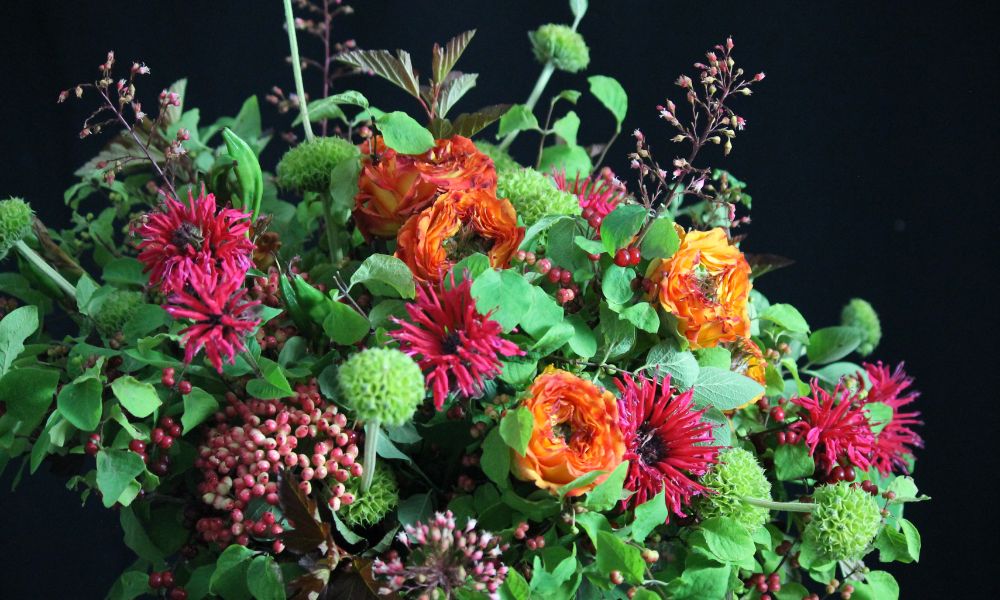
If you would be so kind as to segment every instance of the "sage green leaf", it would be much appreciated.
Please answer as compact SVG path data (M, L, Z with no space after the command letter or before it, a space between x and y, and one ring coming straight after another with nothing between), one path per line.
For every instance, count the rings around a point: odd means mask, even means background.
M607 215L601 225L600 232L601 239L607 253L613 255L619 249L624 248L630 245L634 236L638 233L647 216L647 211L644 206L624 204L617 207Z
M709 550L719 562L738 564L748 557L752 558L756 551L756 547L751 535L737 520L727 517L713 517L702 522L700 528L705 538Z
M400 153L412 155L423 153L433 147L435 142L433 135L410 116L400 111L395 111L384 115L377 121L377 125L382 134L386 146Z
M713 406L722 410L731 410L744 405L763 393L764 387L752 379L743 375L728 370L715 367L701 367L694 388L693 396L695 405L699 407Z
M105 449L97 453L97 467L96 484L102 495L102 500L105 507L109 508L119 501L123 494L134 482L135 478L145 471L145 465L141 457L136 453L126 450L117 450Z
M64 386L60 391L57 398L57 406L60 413L75 427L83 431L94 431L100 422L102 411L102 384L96 377L89 375L80 378Z
M39 327L38 309L34 306L28 305L17 308L5 315L0 322L0 377L5 374L18 356L24 349L24 343Z
M824 364L836 361L846 356L856 349L864 339L863 332L857 328L844 326L834 326L815 331L809 338L807 353L810 362L814 364Z
M162 403L153 385L139 381L130 375L125 375L116 379L111 385L112 391L123 407L136 417L145 418L152 414Z
M397 295L402 298L411 299L415 297L415 286L412 273L407 265L400 259L393 256L380 254L372 254L363 262L351 277L351 287L362 282L373 293L384 296Z
M181 417L181 422L184 434L188 433L215 413L218 409L218 402L213 395L197 387L193 387L190 393L184 395L183 402L184 411Z
M488 477L502 489L510 487L509 476L511 457L511 449L502 439L499 428L493 428L485 438L482 447L481 468Z
M644 543L648 535L657 527L665 523L669 515L669 511L666 502L665 490L661 490L657 495L635 508L633 521L631 525L630 537L638 543Z
M530 410L524 407L518 407L518 408L508 411L501 421L499 429L501 436L506 443L520 455L524 456L533 430L534 420Z
M609 510L615 506L622 498L623 485L628 471L629 461L623 461L599 484L588 493L584 504L589 510L604 511Z
M591 93L612 113L616 122L616 132L620 131L627 112L628 101L627 94L619 82L612 77L601 75L595 75L588 78Z

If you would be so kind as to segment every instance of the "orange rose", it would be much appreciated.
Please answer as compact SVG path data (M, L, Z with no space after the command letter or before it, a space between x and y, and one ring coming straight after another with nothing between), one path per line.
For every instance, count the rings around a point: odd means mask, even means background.
M475 251L481 251L487 255L493 268L506 268L524 236L524 228L517 226L516 213L508 200L496 198L492 191L476 190L446 192L437 198L431 206L407 220L398 233L396 256L407 263L416 278L423 281L439 281L455 261Z
M749 265L740 250L731 245L724 231L720 227L706 232L692 231L685 234L681 229L681 246L671 258L654 260L649 266L646 276L654 284L653 295L657 296L662 307L678 319L680 330L695 349L715 346L721 342L732 342L747 336L749 331L748 296L751 289Z
M533 482L539 487L553 492L588 472L599 470L609 474L623 461L625 446L620 428L617 401L612 393L570 373L550 366L535 379L529 390L530 396L521 404L530 410L534 420L533 429L524 457L513 451L513 472L520 479ZM570 495L579 495L591 489L607 476L603 475L589 485L573 490Z
M766 362L760 349L750 338L740 338L731 348L731 370L748 377L766 387ZM763 393L737 408L741 409L760 399Z
M435 184L424 180L415 165L412 157L398 154L385 146L379 137L376 146L376 160L373 160L369 141L360 145L362 156L362 168L359 180L359 190L355 198L354 218L359 230L367 237L391 238L396 235L401 225L410 217L429 206L439 192Z
M424 180L436 184L440 190L447 191L478 189L495 190L497 185L497 175L493 162L489 157L478 150L470 139L456 135L450 138L437 140L435 147L416 158L414 164Z

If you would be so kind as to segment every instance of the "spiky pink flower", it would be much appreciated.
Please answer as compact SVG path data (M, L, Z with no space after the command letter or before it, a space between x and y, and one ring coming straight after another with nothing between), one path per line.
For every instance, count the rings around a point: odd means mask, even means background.
M817 469L825 474L838 466L838 459L844 458L860 470L867 470L872 464L871 460L875 445L875 440L866 412L858 402L856 393L842 383L838 384L832 393L821 388L815 379L811 385L811 396L792 398L791 402L802 408L799 414L800 419L788 428L806 441L811 456L818 454Z
M918 419L920 412L902 412L901 408L917 400L919 392L908 390L913 381L903 370L903 364L899 364L893 371L879 362L875 364L863 364L872 385L862 402L866 405L878 402L889 406L892 410L892 418L875 436L874 452L872 463L882 476L888 476L896 466L901 473L908 473L914 447L923 447L923 439L910 427L924 424Z
M181 331L186 363L190 363L199 351L204 348L209 361L218 371L222 371L223 359L230 364L235 363L235 355L245 349L244 339L259 325L260 319L254 308L261 302L247 298L247 290L243 288L244 272L232 269L210 267L206 270L198 269L191 270L186 284L183 288L175 290L164 309L175 319L188 319L194 322Z
M501 337L502 326L487 315L478 312L471 294L471 281L467 278L457 285L452 276L449 287L444 283L418 285L416 299L406 307L411 322L394 319L399 328L389 334L400 342L400 349L416 360L425 374L427 385L433 392L435 408L441 410L450 390L457 390L466 397L472 397L481 392L485 381L499 374L502 367L499 356L507 357L525 354L514 343Z
M625 459L630 461L625 488L636 493L626 501L631 506L640 505L664 490L669 511L679 516L685 516L682 508L694 496L707 490L694 479L705 473L717 460L719 446L708 445L713 441L712 424L702 419L705 410L692 409L692 389L677 395L670 387L670 376L665 377L662 381L640 377L637 383L629 374L615 381L620 394L618 402L620 427L626 446Z
M564 171L554 173L553 177L558 189L577 195L583 218L589 222L599 223L627 197L627 191L625 186L608 167L604 167L596 177L588 177L581 179L578 173L573 183L568 180Z
M149 272L151 284L160 286L165 293L182 290L194 271L204 272L211 267L234 269L244 273L252 266L253 243L246 234L250 227L249 214L232 208L217 209L214 195L205 193L203 188L201 194L195 199L190 192L187 204L166 196L161 210L147 214L133 232L140 237L138 258L144 265L144 271Z

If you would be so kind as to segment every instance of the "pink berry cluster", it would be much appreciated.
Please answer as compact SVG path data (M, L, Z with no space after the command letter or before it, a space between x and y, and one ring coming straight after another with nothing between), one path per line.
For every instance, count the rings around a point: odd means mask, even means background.
M345 482L362 474L356 433L347 427L347 419L334 404L321 397L316 380L295 387L296 395L283 400L241 399L231 392L226 394L228 406L215 414L216 425L207 431L195 462L203 478L197 489L202 501L226 515L199 519L196 528L204 540L225 546L233 542L246 545L251 537L272 538L283 531L271 512L263 512L258 521L247 519L246 512L251 500L260 499L273 507L279 504L277 473L283 469L296 469L302 492L311 494L316 483L329 495L328 503L333 511L354 501L354 496L346 491ZM275 551L280 553L280 542L275 542Z
M557 285L556 298L560 304L566 304L573 301L580 292L580 288L573 280L573 271L553 265L552 261L547 258L538 259L533 252L518 251L515 255L515 260L522 262L531 267L550 282Z
M507 548L489 531L476 531L476 519L469 519L464 528L457 528L453 512L436 513L428 524L418 522L413 525L406 525L396 538L410 551L405 565L394 550L386 554L387 562L379 557L372 564L373 573L387 585L379 590L380 595L395 592L418 595L438 592L449 598L458 590L463 589L489 593L493 598L506 577L509 568L501 562L501 554Z
M618 206L628 195L626 187L614 174L609 167L604 167L596 177L587 177L581 180L579 176L572 182L568 181L563 171L553 175L558 189L567 191L577 196L582 212L582 216L595 231L599 230L604 218Z
M286 341L298 333L294 325L283 325L286 319L274 318L260 326L255 335L257 341L263 351L272 349L279 353L283 348ZM262 305L274 308L280 308L284 306L279 293L280 287L279 281L280 273L275 267L270 267L266 277L256 277L248 295L254 299L260 301Z

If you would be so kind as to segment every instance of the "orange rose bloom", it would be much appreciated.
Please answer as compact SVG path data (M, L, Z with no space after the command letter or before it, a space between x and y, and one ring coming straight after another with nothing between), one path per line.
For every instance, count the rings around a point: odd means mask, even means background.
M678 319L680 330L694 349L713 347L722 342L732 342L747 336L749 331L748 298L751 289L749 265L741 252L730 244L725 232L720 227L706 232L692 231L685 234L682 230L680 247L672 257L652 261L645 276L654 284L652 295L657 296L662 307Z
M431 206L407 220L398 233L396 256L405 262L419 281L439 281L455 261L475 251L481 251L487 255L493 268L507 268L524 235L524 228L517 226L516 213L508 200L496 198L492 191L473 189L475 190L446 192L437 198Z
M570 373L550 366L536 378L529 390L530 396L521 404L530 410L534 420L534 427L524 456L512 452L514 474L520 479L533 482L539 487L553 492L588 472L599 470L609 474L623 461L625 446L620 428L617 401L612 393ZM570 495L579 495L591 489L607 476L603 475L589 485L573 490Z
M389 238L395 236L401 225L411 216L419 212L431 204L439 191L435 184L424 180L414 163L413 157L399 154L385 146L379 137L375 147L377 161L372 159L370 141L361 144L362 166L353 214L357 225L366 238L376 237Z
M413 156L400 154L386 147L381 138L377 138L376 145L377 160L372 160L370 140L361 144L362 170L359 179L359 190L355 200L354 218L359 228L366 237L392 238L408 218L429 206L440 192L475 189L495 190L497 182L496 170L490 158L477 150L470 139L459 136L436 141L435 146L423 154Z
M766 386L766 362L759 347L750 338L740 338L731 348L731 371L747 376L763 386ZM760 399L763 393L736 409L741 409Z

